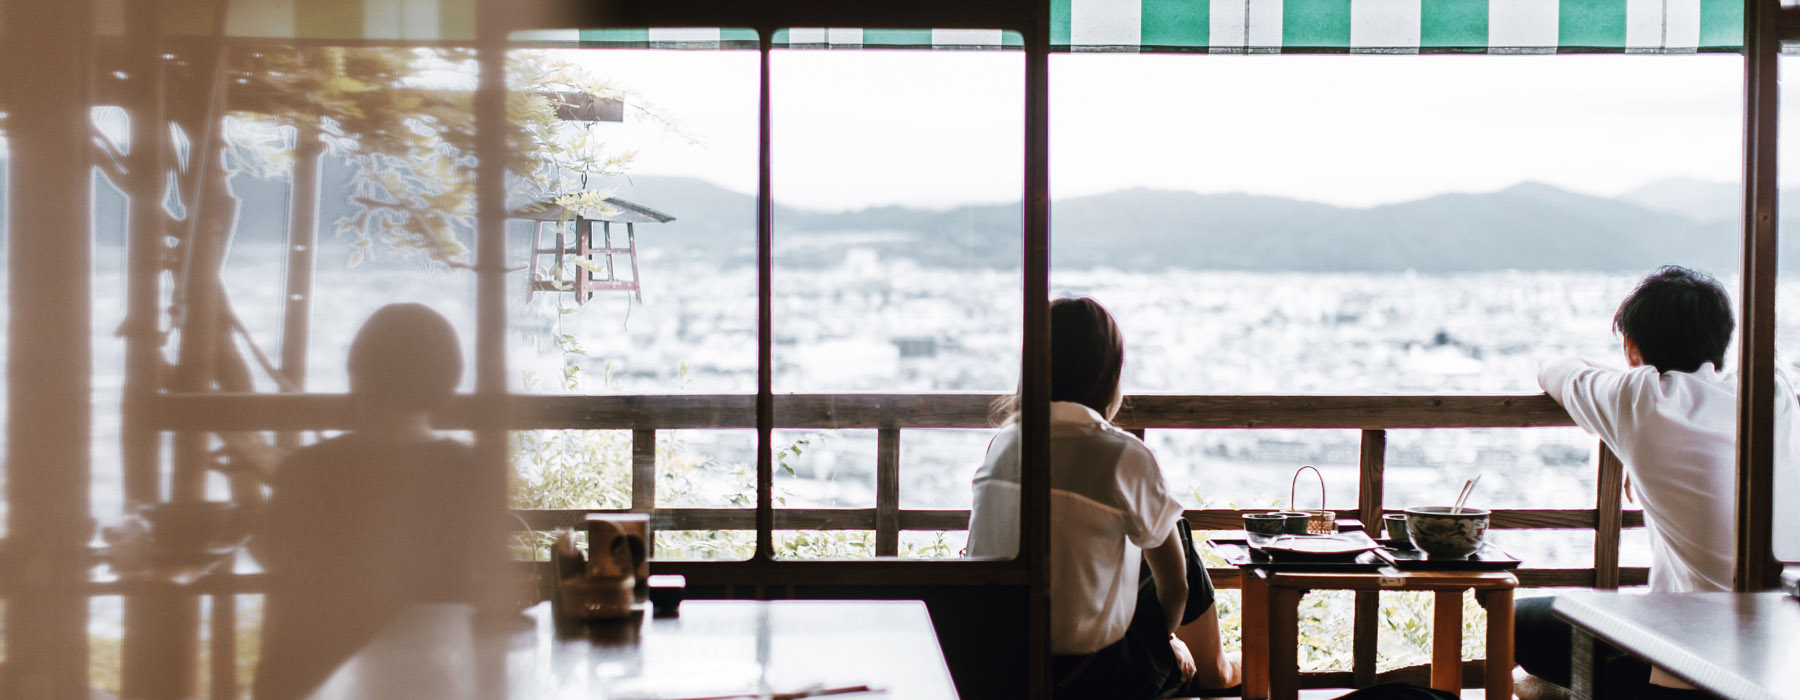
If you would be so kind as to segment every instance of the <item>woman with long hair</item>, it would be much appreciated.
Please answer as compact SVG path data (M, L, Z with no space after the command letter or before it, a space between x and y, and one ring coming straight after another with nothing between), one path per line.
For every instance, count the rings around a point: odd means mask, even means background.
M1224 653L1208 582L1200 568L1205 595L1195 596L1203 612L1182 625L1190 597L1186 548L1176 529L1184 509L1169 493L1155 458L1141 440L1111 424L1121 405L1120 379L1124 360L1123 339L1111 314L1089 297L1051 301L1050 473L1052 522L1050 564L1052 665L1058 698L1161 698L1239 685L1241 672L1238 655ZM975 557L1014 558L1019 545L1020 440L1015 397L996 408L1004 422L973 482L974 497L967 553ZM1140 567L1148 570L1150 581L1141 580Z

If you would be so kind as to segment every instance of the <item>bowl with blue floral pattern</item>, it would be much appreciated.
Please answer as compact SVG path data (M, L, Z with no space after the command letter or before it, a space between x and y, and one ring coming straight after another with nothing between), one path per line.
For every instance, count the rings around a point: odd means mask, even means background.
M1458 511L1448 506L1405 508L1408 536L1415 547L1432 557L1466 557L1479 549L1489 526L1490 510L1465 507Z

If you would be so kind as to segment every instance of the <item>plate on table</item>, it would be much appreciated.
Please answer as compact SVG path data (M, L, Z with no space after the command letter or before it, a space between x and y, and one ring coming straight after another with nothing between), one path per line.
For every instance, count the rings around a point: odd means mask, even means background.
M1521 564L1521 560L1485 542L1476 552L1466 557L1433 558L1421 550L1383 548L1376 550L1376 555L1397 569L1408 570L1470 571L1485 570L1489 571L1517 569Z
M1378 545L1362 531L1332 535L1310 536L1281 536L1257 549L1275 558L1344 558L1377 549Z
M1248 540L1246 532L1240 529L1213 531L1206 537L1206 541L1213 544L1224 545L1250 546ZM1347 534L1364 531L1361 521L1353 518L1341 518L1336 521L1339 534ZM1317 537L1308 534L1307 537Z
M1389 565L1372 550L1351 556L1292 556L1279 554L1272 556L1262 551L1235 544L1219 544L1212 549L1232 567L1251 567L1284 572L1373 572Z

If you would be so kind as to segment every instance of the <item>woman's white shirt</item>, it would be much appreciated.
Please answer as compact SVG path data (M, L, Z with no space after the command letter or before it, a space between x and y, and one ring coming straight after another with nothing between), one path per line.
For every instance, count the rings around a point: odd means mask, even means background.
M1169 493L1155 458L1138 438L1115 427L1086 405L1069 402L1051 403L1051 653L1087 655L1122 638L1135 611L1142 548L1160 545L1170 534L1184 509ZM970 557L1012 558L1018 553L1020 488L1019 426L1015 423L999 430L973 483L973 502L967 552Z

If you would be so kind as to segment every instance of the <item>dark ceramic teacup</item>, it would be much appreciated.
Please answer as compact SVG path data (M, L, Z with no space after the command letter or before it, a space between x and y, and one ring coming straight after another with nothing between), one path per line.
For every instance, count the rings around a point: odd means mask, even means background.
M1479 549L1489 525L1490 510L1466 507L1455 513L1450 506L1406 508L1407 533L1415 547L1434 557L1465 557Z
M1260 547L1272 541L1286 532L1288 519L1285 515L1278 513L1248 513L1242 515L1242 519L1247 541L1254 546Z
M1275 511L1270 514L1283 516L1286 520L1284 534L1299 535L1307 534L1307 525L1312 513L1297 511Z
M1410 542L1407 527L1407 516L1403 513L1388 513L1383 516L1383 521L1385 537L1389 539L1406 541Z
M162 503L144 507L137 512L148 525L153 557L165 563L185 563L201 560L211 555L227 551L244 540L247 527L242 513L233 502L197 501Z

